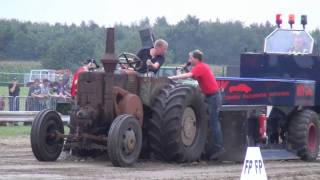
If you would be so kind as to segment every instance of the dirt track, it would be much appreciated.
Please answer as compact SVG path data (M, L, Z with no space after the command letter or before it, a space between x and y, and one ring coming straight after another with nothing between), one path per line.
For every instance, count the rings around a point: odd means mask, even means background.
M37 161L32 154L28 137L14 138L4 138L0 139L0 179L239 179L241 174L242 164L205 162L178 165L152 161L141 161L132 168L116 168L108 161L81 160L72 158L63 154L58 161L46 163ZM313 163L308 163L296 160L297 161L279 161L265 162L266 170L269 179L304 179L302 180L311 179L317 180L320 179L320 160Z

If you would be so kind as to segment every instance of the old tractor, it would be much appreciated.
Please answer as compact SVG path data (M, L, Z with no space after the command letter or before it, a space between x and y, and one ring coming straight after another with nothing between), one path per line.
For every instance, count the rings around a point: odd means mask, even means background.
M119 60L125 60L127 66L136 70L140 67L141 62L134 54L122 53L119 58L115 55L114 42L114 28L107 28L106 52L101 61L105 72L83 72L79 77L77 96L71 110L70 121L67 125L70 129L68 135L64 131L64 125L58 112L47 109L38 113L32 125L31 134L31 142L33 154L40 161L55 161L60 155L63 149L74 155L81 156L91 155L97 152L108 154L109 158L114 166L129 166L135 163L140 155L152 156L158 159L171 162L190 162L199 159L204 149L207 135L208 112L204 97L197 88L185 85L174 85L167 77L142 77L135 70L117 68L117 64L125 64Z

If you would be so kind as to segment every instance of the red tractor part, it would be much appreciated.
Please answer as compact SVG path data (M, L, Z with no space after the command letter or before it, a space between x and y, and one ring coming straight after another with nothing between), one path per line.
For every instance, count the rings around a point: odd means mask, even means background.
M266 134L266 130L267 118L265 114L261 114L258 116L259 128L259 137L260 141L265 141L267 136Z

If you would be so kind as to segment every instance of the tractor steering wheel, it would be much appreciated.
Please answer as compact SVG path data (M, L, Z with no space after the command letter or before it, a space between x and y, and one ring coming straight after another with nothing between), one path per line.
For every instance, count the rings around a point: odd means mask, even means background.
M118 56L120 66L121 66L127 69L132 68L136 71L140 70L141 69L143 64L141 59L137 56L136 55L131 53L124 52Z

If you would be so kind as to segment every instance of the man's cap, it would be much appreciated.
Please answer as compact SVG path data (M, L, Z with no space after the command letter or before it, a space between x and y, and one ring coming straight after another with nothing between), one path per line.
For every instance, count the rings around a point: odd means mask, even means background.
M14 76L12 80L17 80L16 76L15 78Z
M86 65L90 63L91 63L95 64L98 69L100 67L97 63L95 59L89 58L85 61L84 65L85 63Z

